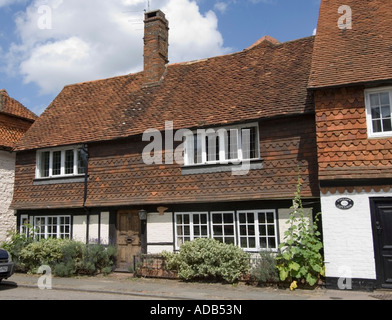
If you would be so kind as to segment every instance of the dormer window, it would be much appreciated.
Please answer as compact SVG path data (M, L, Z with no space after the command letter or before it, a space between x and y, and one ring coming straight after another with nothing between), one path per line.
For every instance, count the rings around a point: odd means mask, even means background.
M85 166L80 153L80 146L78 147L70 147L62 148L48 149L37 151L37 155L36 178L39 179L76 176L85 174Z
M386 88L370 89L365 91L366 109L367 116L368 136L369 138L386 137L392 137L392 87L384 87Z

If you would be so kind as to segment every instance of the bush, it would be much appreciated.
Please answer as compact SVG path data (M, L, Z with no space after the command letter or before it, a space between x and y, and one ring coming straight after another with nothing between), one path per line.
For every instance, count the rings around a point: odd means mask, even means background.
M249 271L249 256L241 249L233 245L225 244L213 239L202 238L187 242L182 245L178 254L168 253L163 254L167 261L167 265L170 270L178 271L178 275L182 280L189 281L201 280L216 281L221 281L229 283L236 283L238 279Z
M259 254L259 258L257 259L255 264L252 268L251 272L251 276L260 284L273 283L277 283L279 280L279 273L276 264L276 254L271 252L261 251Z
M20 252L19 260L23 270L32 273L36 273L39 267L43 265L48 265L52 268L54 276L67 277L75 275L93 275L100 273L108 274L112 272L116 255L116 248L112 246L106 247L98 244L88 245L76 241L64 239L56 239L50 238L48 239L43 239L37 242L31 242L23 249Z
M19 232L14 231L10 231L7 236L11 239L1 244L1 248L3 248L9 252L15 265L15 270L18 271L24 272L25 271L25 267L22 262L21 255L21 251L27 246L33 242L33 238L29 237L24 234L20 234ZM30 226L26 226L26 227L31 228Z
M48 239L43 239L38 242L33 242L20 251L20 259L22 264L27 271L34 273L36 273L38 269L41 265L48 265L52 267L56 264L61 262L62 258L63 258L62 247L66 245L69 240L57 239L50 238Z

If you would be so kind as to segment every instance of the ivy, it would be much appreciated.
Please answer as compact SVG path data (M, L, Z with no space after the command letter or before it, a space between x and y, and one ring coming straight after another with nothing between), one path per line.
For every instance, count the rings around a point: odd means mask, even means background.
M318 230L318 224L320 217L320 213L316 215L313 222L310 213L306 214L302 204L301 193L302 182L299 176L296 191L288 221L286 222L289 226L288 230L284 233L284 240L279 247L280 251L277 257L277 267L279 271L280 280L292 283L297 282L307 283L313 287L321 277L325 275L324 259L321 252L323 247L322 241L320 239L321 234Z

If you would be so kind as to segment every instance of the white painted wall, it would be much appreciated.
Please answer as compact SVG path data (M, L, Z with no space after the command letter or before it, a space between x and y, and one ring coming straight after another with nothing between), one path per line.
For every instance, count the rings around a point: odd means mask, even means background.
M351 278L368 279L376 279L375 261L370 206L370 197L392 197L392 193L380 192L373 191L369 193L363 192L358 193L356 192L350 193L348 192L332 194L329 192L325 194L321 194L321 201L323 228L323 234L326 270L326 277L346 277L348 273ZM344 197L348 197L354 201L354 207L348 210L343 210L336 208L335 203L338 199Z
M86 243L86 236L87 220L87 216L85 215L81 215L83 216L74 216L73 219L73 240L78 241L85 243Z
M158 254L164 251L173 252L173 219L172 221L173 214L166 212L162 215L158 213L149 213L147 217L147 244L148 242L147 253L150 254ZM162 243L170 243L167 245L162 245Z
M14 215L14 211L9 209L9 207L12 201L14 188L15 166L15 155L16 154L4 151L0 151L0 242L7 240L7 233L11 230L15 230L16 226L16 218Z

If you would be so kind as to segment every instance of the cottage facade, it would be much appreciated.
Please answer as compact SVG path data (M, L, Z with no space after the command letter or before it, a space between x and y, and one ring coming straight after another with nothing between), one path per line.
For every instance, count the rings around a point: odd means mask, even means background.
M14 188L15 166L15 162L16 154L13 150L14 145L19 140L32 124L37 117L17 101L9 96L4 89L0 91L0 242L6 240L8 232L15 229L16 225L16 220L14 215L14 211L9 208L12 200Z
M212 237L227 243L233 243L247 251L276 250L283 237L299 174L303 182L302 193L305 207L314 214L321 210L327 283L331 287L391 287L391 221L392 205L391 182L392 35L390 31L392 7L390 2L378 0L367 3L357 0L350 0L343 6L336 0L322 1L317 36L281 43L268 36L241 52L187 63L168 64L168 22L161 11L147 12L145 18L145 63L143 72L124 76L66 86L17 145L15 192L12 205L17 213L19 227L27 220L38 229L37 237L69 237L80 240L116 244L119 252L118 269L128 269L137 254L178 250L183 242L201 237Z
M17 212L19 227L27 220L37 229L36 237L69 237L83 241L116 244L119 252L118 269L126 269L133 265L134 256L140 253L155 253L178 250L182 242L201 237L212 237L227 243L233 243L251 252L267 249L276 251L283 236L299 173L303 181L302 194L309 210L317 211L319 192L317 177L317 153L312 96L307 91L314 37L283 43L267 37L242 52L203 60L167 65L168 22L161 10L145 14L145 69L141 73L66 86L17 146L15 195L12 206Z

